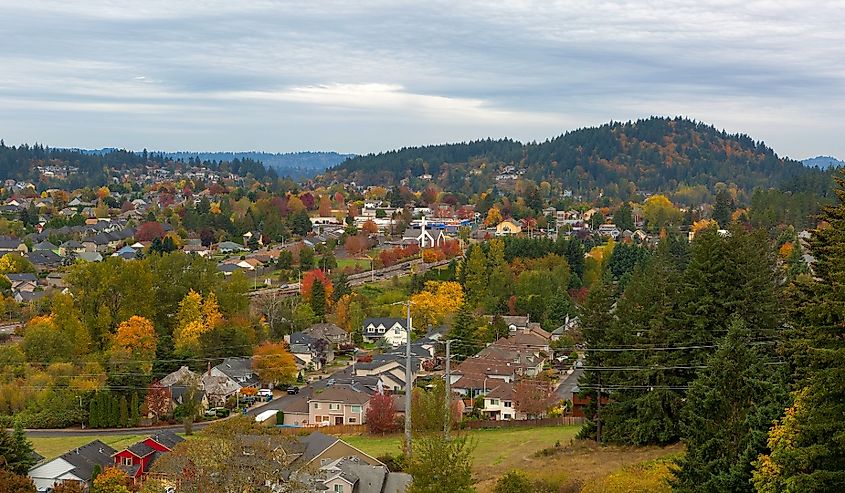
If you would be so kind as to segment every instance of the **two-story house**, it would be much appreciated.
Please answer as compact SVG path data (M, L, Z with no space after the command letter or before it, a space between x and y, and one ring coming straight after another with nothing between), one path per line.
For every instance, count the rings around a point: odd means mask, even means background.
M386 345L395 347L406 343L408 335L407 330L407 320L403 318L366 318L363 323L363 330L362 334L365 341L372 343L384 340Z
M65 482L80 482L86 490L91 484L94 470L98 468L101 470L108 466L113 464L113 455L116 451L101 441L95 440L87 444L73 449L52 460L41 463L30 469L28 474L35 484L38 493L51 491L55 485Z
M180 437L171 431L164 431L158 434L150 436L124 449L113 454L114 465L126 472L129 477L136 481L151 469L155 461L163 454L171 451L173 447L185 439Z
M366 422L366 410L371 396L363 389L355 385L338 384L329 386L321 391L315 391L308 401L309 417L308 424L318 426L356 424L362 424Z
M484 397L484 406L481 411L487 418L495 420L519 420L526 419L526 415L515 410L514 383L501 383L493 389L488 392Z

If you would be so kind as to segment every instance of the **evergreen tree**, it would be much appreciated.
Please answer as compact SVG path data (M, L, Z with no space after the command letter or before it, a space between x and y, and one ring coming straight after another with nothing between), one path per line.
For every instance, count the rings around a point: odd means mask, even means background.
M89 403L89 409L88 426L91 428L100 428L100 419L98 401L96 393L92 398Z
M464 290L466 294L466 298L472 307L475 307L484 300L487 294L487 287L488 279L486 267L486 257L481 247L477 245L473 245L470 249L465 266L465 273Z
M675 461L677 466L672 483L674 492L754 492L751 481L752 463L766 448L767 431L770 425L781 413L787 401L785 381L782 376L752 344L751 332L740 318L734 318L727 334L690 387L681 421L686 449L685 455Z
M348 277L345 273L341 273L334 278L332 282L333 287L332 298L336 303L343 295L351 293L351 289Z
M315 315L320 321L324 320L326 312L326 298L325 287L319 278L315 278L312 286L310 298L310 304Z
M717 221L721 228L727 228L731 221L731 216L734 208L733 205L733 200L730 194L725 188L716 193L712 214L712 218Z
M795 395L795 404L779 424L770 432L771 455L759 458L754 481L760 492L814 492L845 491L845 419L845 328L845 220L845 179L838 176L836 193L840 204L824 208L820 218L822 226L814 230L810 242L811 250L816 261L813 265L813 277L806 276L798 279L791 291L791 315L796 341L787 348L792 360L792 368L799 390Z
M628 202L624 202L614 214L613 219L614 223L620 231L628 230L633 231L635 227L633 219L633 212L632 208Z
M451 352L458 358L465 358L476 354L481 348L481 344L478 338L477 330L479 325L478 321L474 316L470 307L466 302L459 309L454 317L451 328L448 334L448 338L455 341Z
M122 395L119 400L119 423L118 423L120 427L127 427L129 423L129 413L127 400L125 395Z
M14 444L15 456L14 460L8 462L7 467L17 474L26 475L31 467L35 464L34 449L32 444L27 438L23 428L20 422L16 422L12 436L12 440Z
M130 426L138 426L140 421L140 407L138 395L137 391L132 393L130 404Z
M493 240L489 242L489 248L487 254L487 271L489 274L487 285L487 294L485 302L488 313L499 313L503 310L505 302L512 292L513 277L509 265L506 260L504 254L504 244L502 240Z

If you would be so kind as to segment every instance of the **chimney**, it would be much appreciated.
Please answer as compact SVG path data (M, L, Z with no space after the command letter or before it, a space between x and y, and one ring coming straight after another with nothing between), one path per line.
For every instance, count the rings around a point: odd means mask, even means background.
M211 366L210 361L208 361L207 366L207 372L208 376L211 376Z

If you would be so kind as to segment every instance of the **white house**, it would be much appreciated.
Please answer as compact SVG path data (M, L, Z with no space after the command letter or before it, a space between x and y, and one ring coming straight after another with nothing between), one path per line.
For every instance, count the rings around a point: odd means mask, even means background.
M406 343L408 337L406 323L406 319L400 318L369 318L364 320L362 333L364 340L370 343L384 340L386 344L395 347Z

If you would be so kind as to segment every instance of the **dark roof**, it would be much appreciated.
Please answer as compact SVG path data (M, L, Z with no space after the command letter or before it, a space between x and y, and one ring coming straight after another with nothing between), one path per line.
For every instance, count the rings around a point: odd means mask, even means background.
M169 449L172 449L175 445L184 441L185 439L179 436L175 433L171 431L164 431L150 437L152 439L158 443L165 446Z
M117 451L99 440L95 440L85 445L72 450L64 454L60 457L75 467L72 472L76 476L86 481L90 481L92 476L93 470L95 465L99 465L101 469L108 465L113 464L113 456Z
M10 273L5 276L12 282L21 282L25 281L36 282L37 280L36 276L31 273Z
M305 449L300 459L307 463L322 453L331 446L338 441L338 438L324 434L320 432L314 432L308 435L298 437L299 442L305 446Z
M52 243L48 241L42 241L33 246L33 250L54 250L58 249L58 247Z
M232 357L228 358L225 358L223 362L214 367L232 379L237 381L240 383L245 383L249 384L254 383L258 383L258 381L254 374L252 367L252 359L247 357ZM246 382L240 382L240 379L246 379Z
M156 451L144 442L137 442L126 449L135 455L139 457L144 457Z
M37 250L26 255L30 262L35 265L49 266L60 265L63 261L62 257L51 250Z

